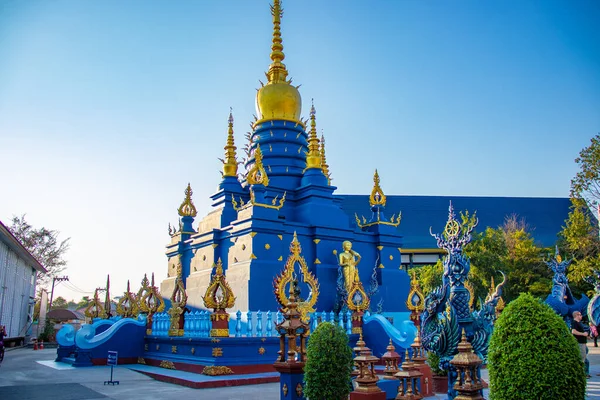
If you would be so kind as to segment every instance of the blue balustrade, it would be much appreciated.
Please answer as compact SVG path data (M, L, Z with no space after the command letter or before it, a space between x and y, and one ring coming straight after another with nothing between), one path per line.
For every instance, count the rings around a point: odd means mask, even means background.
M339 327L345 330L344 318L344 314L343 311L340 311L338 315L338 323Z
M329 315L330 318L329 321L330 322L333 324L335 323L335 314L333 310L332 310Z
M257 337L263 337L262 326L262 313L259 309L256 314L257 317L256 334Z
M235 333L235 337L241 337L242 335L242 330L241 311L238 310L236 313L236 318Z
M266 331L265 336L267 337L271 337L273 332L272 314L271 311L267 311L266 316L267 320L266 321Z
M346 314L346 332L349 336L352 332L352 313L349 309Z
M253 332L252 317L252 313L253 312L249 311L247 313L247 325L246 336L249 337L254 337Z
M327 322L327 315L328 315L324 310L321 314L321 322Z

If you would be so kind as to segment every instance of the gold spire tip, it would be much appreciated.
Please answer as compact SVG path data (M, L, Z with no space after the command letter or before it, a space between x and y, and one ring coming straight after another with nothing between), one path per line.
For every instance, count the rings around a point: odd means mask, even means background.
M183 217L189 216L192 217L196 217L197 211L194 205L191 197L193 193L189 182L185 191L185 198L178 210L179 215Z

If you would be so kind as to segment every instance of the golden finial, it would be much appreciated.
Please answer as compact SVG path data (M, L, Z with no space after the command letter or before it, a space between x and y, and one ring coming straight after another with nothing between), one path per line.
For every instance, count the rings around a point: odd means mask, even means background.
M325 136L321 135L320 149L321 159L321 166L323 173L326 177L328 182L328 185L331 185L331 180L330 176L329 167L326 161L325 148L325 142L324 137Z
M385 207L386 201L386 197L383 192L380 186L380 179L376 168L373 179L374 184L369 200L371 206L380 205Z
M179 215L183 217L189 216L192 217L196 217L197 211L192 201L191 197L193 193L189 182L185 192L185 198L183 202L180 206L178 210Z
M286 67L282 62L285 58L283 51L283 47L280 27L283 10L281 7L280 0L274 0L273 6L270 6L273 19L273 35L270 58L273 62L271 64L267 73L268 81L274 83L281 82L285 82L288 74Z
M313 103L311 106L310 114L311 126L310 133L309 131L308 146L309 150L306 159L307 165L306 169L315 168L322 169L322 162L320 149L319 142L316 131L316 111Z
M258 143L254 155L254 164L250 170L247 175L247 182L251 185L255 185L260 184L264 186L268 186L269 180L263 165L262 162L263 156Z
M492 275L491 280L489 291L489 295L493 294L495 291L495 283L494 278Z
M238 165L236 157L236 147L234 144L233 128L233 124L234 120L232 114L232 110L230 107L230 112L228 120L228 130L227 143L224 148L225 152L225 159L223 162L223 176L230 176L237 177L237 169Z
M301 246L298 240L297 235L295 230L294 232L293 239L290 245L290 253L291 251L292 255L299 256L301 253Z
M256 100L257 114L260 118L254 125L264 121L273 120L284 120L297 122L303 125L300 120L301 108L301 97L297 87L291 85L291 80L287 80L288 72L285 65L282 62L285 57L283 50L282 40L280 26L283 13L280 0L274 0L273 5L270 6L273 19L273 34L270 58L272 61L266 74L267 78L267 84L263 85L258 91Z

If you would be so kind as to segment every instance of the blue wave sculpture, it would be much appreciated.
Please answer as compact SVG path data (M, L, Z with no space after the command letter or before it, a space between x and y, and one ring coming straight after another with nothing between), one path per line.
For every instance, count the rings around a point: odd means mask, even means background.
M401 330L399 330L389 322L386 318L376 313L375 315L364 317L363 330L364 339L377 357L381 357L385 352L391 338L397 352L403 354L406 349L410 348L416 337L417 333L417 329L412 321L406 320L401 323Z

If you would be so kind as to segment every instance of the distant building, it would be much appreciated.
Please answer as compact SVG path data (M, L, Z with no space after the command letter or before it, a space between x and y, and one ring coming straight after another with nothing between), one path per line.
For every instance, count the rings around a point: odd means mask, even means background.
M36 287L36 280L37 272L47 272L45 268L38 262L0 220L0 324L5 326L8 338L24 338L32 320Z

